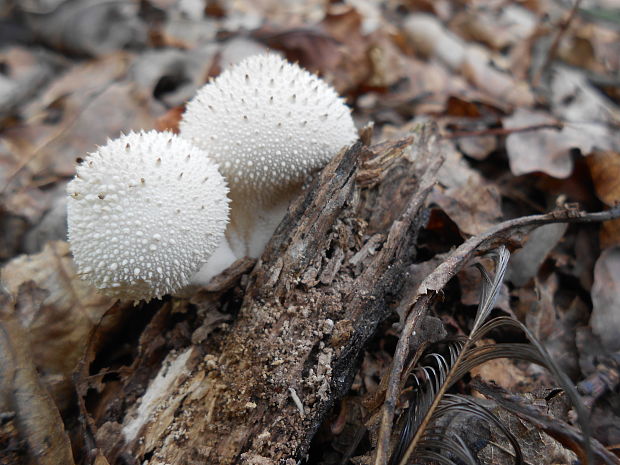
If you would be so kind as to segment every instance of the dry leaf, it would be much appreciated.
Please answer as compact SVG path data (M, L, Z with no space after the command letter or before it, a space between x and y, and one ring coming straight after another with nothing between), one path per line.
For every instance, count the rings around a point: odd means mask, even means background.
M551 251L563 237L567 228L566 224L559 223L541 226L532 232L524 246L512 255L507 274L507 280L519 287L525 285L528 281L536 276L540 267L544 262Z
M515 176L540 171L557 178L565 178L571 175L573 165L570 150L576 145L561 132L555 129L540 129L535 131L521 132L514 132L507 137L506 144L511 170ZM523 128L535 125L556 124L556 120L544 112L531 110L524 108L517 108L512 115L503 119L503 126L507 129Z
M83 0L79 2L63 1L51 7L48 2L38 2L43 8L37 11L19 4L22 8L27 23L38 38L55 48L79 54L100 55L121 49L142 45L146 42L146 27L140 18L138 5L131 2L111 2L103 0Z
M71 375L86 345L87 339L91 331L114 300L103 296L76 275L67 242L49 242L41 253L34 255L17 257L4 266L0 275L2 283L15 300L15 316L28 331L28 338L36 365L52 389L55 398L61 407L66 405L72 395L71 382Z
M15 416L20 434L28 443L30 458L39 465L70 465L74 463L69 439L64 429L64 425L57 407L40 379L36 369L27 339L26 331L13 315L3 314L0 321L0 394L15 412Z
M0 62L2 69L0 76L0 120L20 110L19 106L24 104L26 100L36 95L40 88L48 83L60 67L59 60L53 60L51 55L43 51L31 51L24 47L12 47L0 51Z
M594 273L594 281L591 292L593 308L590 323L593 331L601 340L606 349L612 352L620 349L620 247L613 247L603 251L596 263Z
M436 188L431 195L432 201L439 205L444 212L457 224L462 232L469 235L479 234L495 224L501 216L500 196L496 187L490 183L486 182L478 172L470 168L460 153L452 147L446 151L448 155L446 161L440 170L438 177L443 188Z
M620 153L612 151L602 151L595 150L586 159L598 198L608 206L613 206L620 201Z
M598 198L608 206L612 206L620 202L620 153L612 151L602 151L596 150L586 158L596 193ZM620 245L620 220L616 219L602 224L600 235L601 247L604 248Z
M476 367L471 370L471 377L479 376L484 382L492 382L504 388L513 392L529 392L532 390L531 379L526 371L517 366L514 361L507 359L496 359L487 362ZM483 339L480 343L491 344L495 342L491 340Z
M40 176L68 176L74 174L75 160L94 150L96 144L103 144L108 137L117 137L121 130L136 129L148 129L153 127L155 118L164 112L163 108L139 90L135 84L122 80L126 75L130 57L124 53L117 53L98 61L78 65L58 80L24 110L24 117L28 119L28 124L12 128L4 133L5 141L23 172L28 172L30 177Z
M600 244L601 248L607 248L615 246L620 246L620 219L615 219L602 224L600 234Z
M528 106L534 103L533 95L525 83L516 82L509 74L498 70L492 63L490 54L480 46L464 44L464 41L443 27L436 18L429 15L416 14L407 17L404 28L414 47L426 56L437 58L452 70L460 73L481 90L493 97L504 101L512 105L523 105Z
M476 8L469 8L457 14L452 22L452 28L462 36L468 39L484 43L497 51L513 45L530 37L536 27L536 19L533 13L520 5L516 4L488 5L484 4Z

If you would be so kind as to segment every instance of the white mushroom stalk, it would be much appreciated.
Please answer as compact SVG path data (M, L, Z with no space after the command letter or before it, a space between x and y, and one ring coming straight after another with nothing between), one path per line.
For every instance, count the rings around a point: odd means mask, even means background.
M191 276L205 263L222 241L228 218L227 186L216 165L201 149L171 133L159 133L152 131L124 135L89 154L78 168L76 176L68 185L68 236L78 273L105 294L123 299L134 300L157 298L178 291L189 284Z
M288 208L289 203L300 191L308 176L322 167L345 146L352 144L357 138L357 133L348 108L332 87L316 76L274 54L251 56L229 69L199 90L195 98L188 103L186 112L180 125L181 135L202 148L217 162L230 187L231 209L231 220L227 233L232 249L237 257L246 255L258 257Z

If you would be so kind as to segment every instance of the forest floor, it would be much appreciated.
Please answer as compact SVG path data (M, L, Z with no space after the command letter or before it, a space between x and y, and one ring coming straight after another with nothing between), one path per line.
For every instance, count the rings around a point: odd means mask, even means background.
M616 207L620 201L620 8L615 0L407 0L291 1L273 0L13 1L0 1L0 262L2 269L0 324L0 463L173 464L195 463L310 464L380 463L411 438L398 435L412 401L414 372L422 384L432 377L411 369L398 386L395 360L404 363L419 349L448 335L466 337L472 330L484 280L472 262L482 262L493 276L493 264L476 254L504 245L513 252L492 313L521 321L580 393L598 463L620 463L620 221ZM177 131L185 103L209 79L246 56L273 50L324 78L347 100L358 128L366 127L364 144L339 155L317 182L293 208L261 261L241 260L212 287L135 306L104 297L77 276L66 239L66 184L74 176L77 160L122 132L144 129ZM570 406L560 381L533 362L498 358L468 370L449 389L494 412L520 442L527 464L571 463L586 456L575 408ZM514 454L492 422L444 421L442 434L458 434L481 463L514 463ZM276 355L289 373L269 367L269 376L283 375L288 383L255 383L245 394L238 378ZM329 219L313 206L340 192L330 183L345 171L356 181L339 187L349 197L336 206L341 216ZM291 233L319 258L319 265L291 263L282 233ZM261 352L259 332L281 325L292 328L284 345ZM521 331L499 328L476 343L526 343ZM455 251L495 230L444 275L431 275L438 266L454 264ZM315 212L314 224L325 225L326 248L301 234ZM382 292L377 305L347 295L348 290ZM246 412L229 406L236 396L266 432L244 423ZM304 332L294 307L322 319ZM425 295L418 286L430 275L447 279ZM493 230L504 222L547 213L542 220ZM377 245L397 233L410 252ZM427 303L412 333L406 323L423 301ZM219 413L191 404L191 399L222 405ZM298 412L300 421L274 419L275 412ZM180 418L189 411L206 415L197 423ZM364 273L373 266L382 272L371 281ZM421 207L408 217L407 206L419 201ZM289 387L297 366L300 386ZM404 217L412 228L397 230ZM277 265L291 274L271 274ZM441 457L460 463L455 452ZM235 438L223 445L222 434ZM583 212L606 212L600 218ZM254 358L241 360L250 349Z

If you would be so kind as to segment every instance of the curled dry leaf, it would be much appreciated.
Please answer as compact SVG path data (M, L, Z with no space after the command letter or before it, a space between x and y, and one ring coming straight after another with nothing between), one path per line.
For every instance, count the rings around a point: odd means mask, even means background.
M479 136L477 137L465 137L459 141L459 147L462 152L468 156L477 160L485 160L497 147L497 138L494 136Z
M534 97L528 85L524 82L516 81L508 72L500 71L494 65L492 57L484 48L474 45L469 45L466 51L465 58L462 64L462 73L467 78L478 88L496 98L504 101L511 105L518 106L529 106L534 104Z
M85 347L90 332L114 301L103 296L76 275L67 242L49 242L40 254L20 256L10 262L2 269L0 277L3 284L15 300L14 315L27 330L27 339L30 345L34 359L45 380L50 386L56 401L62 409L72 396L70 377Z
M26 332L14 315L3 314L0 323L0 394L14 412L20 436L27 441L31 458L39 465L70 465L74 463L69 439L64 430L63 422L57 407L39 377L33 361Z
M425 14L412 14L405 21L404 26L404 30L413 46L423 55L436 58L447 66L452 69L457 69L463 62L465 55L465 49L466 45L463 40L445 28L435 17Z

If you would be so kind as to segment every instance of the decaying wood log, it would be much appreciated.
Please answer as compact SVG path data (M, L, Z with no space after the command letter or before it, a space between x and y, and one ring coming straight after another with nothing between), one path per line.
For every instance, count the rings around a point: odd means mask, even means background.
M101 339L96 336L76 378L86 440L84 450L102 463L125 463L174 464L294 464L306 454L311 440L330 408L349 388L366 342L399 302L407 283L407 269L416 256L416 235L425 222L425 200L434 183L443 159L434 126L426 125L406 139L369 147L359 143L335 158L291 207L264 254L247 277L252 262L239 262L229 272L188 301L176 299L162 303L140 337L138 353L130 364L114 372L95 356ZM148 313L152 306L134 310L121 310ZM243 302L235 316L235 302Z

